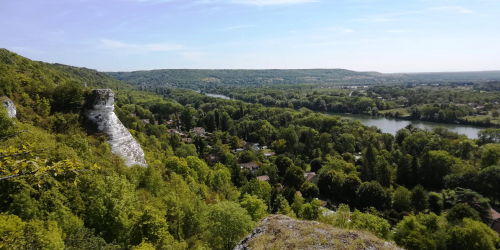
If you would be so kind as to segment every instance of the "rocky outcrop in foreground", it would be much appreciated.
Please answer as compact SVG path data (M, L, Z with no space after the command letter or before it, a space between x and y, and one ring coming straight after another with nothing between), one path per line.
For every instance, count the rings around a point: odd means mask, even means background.
M292 219L286 216L280 215L272 215L261 220L258 227L254 229L252 233L240 242L233 250L271 249L367 249L371 250L382 249L402 249L393 244L378 238L369 232L339 229L332 226L312 221L303 221Z
M144 157L144 153L139 143L135 140L131 134L121 122L114 112L114 92L109 89L99 89L93 90L92 94L88 95L85 102L85 117L97 126L97 131L108 133L108 143L111 147L111 151L113 154L120 155L124 160L126 165L129 166L137 165L146 166L146 162Z
M10 118L15 118L17 113L16 107L15 106L13 102L7 97L0 97L0 99L7 110L8 114Z

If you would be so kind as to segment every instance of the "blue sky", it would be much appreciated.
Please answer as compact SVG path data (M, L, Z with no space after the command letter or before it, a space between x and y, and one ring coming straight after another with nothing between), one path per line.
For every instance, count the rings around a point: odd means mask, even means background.
M0 0L0 47L8 49L31 59L55 63L55 62L107 71L124 71L171 68L247 69L288 68L341 68L364 71L397 72L463 71L500 70L500 0L402 0L398 1L370 0Z

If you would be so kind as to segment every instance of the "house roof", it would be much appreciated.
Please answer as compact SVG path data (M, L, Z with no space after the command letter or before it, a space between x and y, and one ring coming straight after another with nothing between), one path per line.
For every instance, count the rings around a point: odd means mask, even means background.
M490 209L491 215L492 220L500 219L500 213L499 213L495 210L492 208Z
M306 176L306 180L309 181L315 177L316 175L316 173L312 172L307 172L309 173L305 173L304 176L305 178Z
M241 166L239 167L244 167L250 169L259 167L258 166L256 162L250 162L248 163L242 163L238 164Z
M264 176L259 176L258 175L257 180L264 181L268 181L271 179L266 175L262 175Z
M296 191L297 195L300 195L298 196L302 197L302 195L300 191Z

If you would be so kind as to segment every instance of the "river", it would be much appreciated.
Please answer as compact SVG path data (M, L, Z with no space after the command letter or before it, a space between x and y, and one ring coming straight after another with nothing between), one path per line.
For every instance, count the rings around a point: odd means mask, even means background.
M451 131L461 134L463 134L472 139L478 139L478 132L484 128L477 127L465 125L448 124L428 122L415 120L405 120L389 118L379 117L374 117L363 115L350 114L336 113L326 113L329 115L335 115L347 118L352 119L358 120L366 126L375 126L381 129L382 133L390 133L395 135L398 130L407 126L411 124L415 127L432 130L437 127L444 127ZM207 97L208 96L225 99L231 99L227 96L218 94L210 94L206 93Z
M484 128L477 127L465 125L448 124L428 122L424 121L412 120L405 120L390 118L378 117L374 117L363 115L350 114L332 113L328 113L328 115L336 115L347 118L361 121L365 126L375 126L381 129L382 133L388 133L395 134L398 130L407 126L411 124L415 127L432 130L437 127L442 127L446 128L451 131L461 134L463 134L472 139L478 139L478 132Z

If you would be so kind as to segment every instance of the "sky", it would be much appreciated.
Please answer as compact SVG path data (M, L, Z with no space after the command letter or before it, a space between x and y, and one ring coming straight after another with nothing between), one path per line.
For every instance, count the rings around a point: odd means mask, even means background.
M361 71L376 71L385 73L500 70L500 0L298 0L0 0L0 48L5 48L33 60L64 64L106 71L126 71L160 69L285 69L340 68Z

